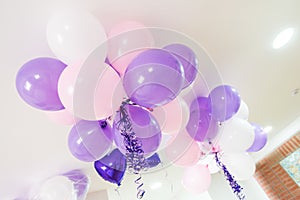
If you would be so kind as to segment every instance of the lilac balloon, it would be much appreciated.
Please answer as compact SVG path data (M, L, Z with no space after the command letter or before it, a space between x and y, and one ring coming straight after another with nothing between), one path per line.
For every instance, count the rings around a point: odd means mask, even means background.
M212 113L212 117L216 120L221 122L225 121L229 119L235 114L236 114L240 106L241 102L240 96L236 89L230 86L226 85L220 85L212 90L209 95L210 100L211 98Z
M252 124L252 126L254 129L255 137L254 141L252 145L247 151L248 152L256 152L260 150L266 145L267 141L267 133L264 132L263 128L256 124Z
M88 162L92 162L103 157L107 153L110 148L112 144L113 138L112 130L109 124L104 121L92 121L82 120L74 125L69 134L68 142L69 150L74 156L80 160Z
M126 158L118 149L114 149L111 153L99 160L94 162L94 167L98 174L105 180L118 185L119 186L120 186L125 172L126 170Z
M73 170L69 172L68 172L62 175L70 179L74 184L74 188L77 194L77 199L80 200L85 200L86 198L87 193L89 188L89 178L80 170Z
M185 88L189 86L195 79L197 74L197 71L198 61L196 56L192 49L191 50L188 46L181 44L171 44L167 46L163 48L163 49L167 50L177 57L177 58L181 63L183 67L184 71L184 76L185 80L183 86L183 88Z
M183 68L181 64L178 59L166 50L158 49L151 49L145 51L141 53L130 63L125 72L123 80L124 89L131 100L140 105L150 108L166 104L172 100L178 95L182 88L184 81L184 73Z
M186 129L189 134L194 140L202 142L207 139L209 140L214 138L216 136L217 132L217 122L211 118L211 106L210 101L208 98L204 97L198 97L191 103L190 110L190 115L188 123L186 127Z
M137 138L142 144L142 149L144 152L146 156L151 154L155 152L158 148L161 142L162 136L159 124L158 123L152 114L146 110L142 108L137 106L127 105L126 108L127 111L130 119L132 123L133 132L134 132ZM114 141L116 145L119 149L125 156L126 153L126 148L124 144L124 138L119 131L116 126L117 122L120 120L120 116L118 114L115 116L113 128L114 130Z
M59 98L58 93L57 84L58 86L58 80L62 72L66 66L65 64L58 60L53 58L36 58L24 64L18 72L16 79L16 87L18 92L20 96L25 102L34 107L43 110L48 110L55 111L65 109Z

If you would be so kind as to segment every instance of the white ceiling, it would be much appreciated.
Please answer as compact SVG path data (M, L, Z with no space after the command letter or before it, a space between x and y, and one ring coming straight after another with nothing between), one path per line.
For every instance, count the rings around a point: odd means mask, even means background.
M53 56L47 45L45 33L48 18L53 11L61 6L79 5L86 8L97 16L107 30L114 24L122 20L129 19L140 21L149 26L169 28L185 33L204 46L220 70L224 82L235 86L250 109L250 121L266 126L273 126L272 137L300 115L300 95L292 95L293 90L300 87L300 56L300 0L254 0L250 1L242 0L229 0L225 1L211 0L171 0L157 1L135 0L128 1L116 0L28 0L24 1L10 0L0 0L0 66L2 71L0 80L1 88L1 126L0 155L1 159L0 174L0 199L11 199L28 191L34 184L52 175L75 168L85 168L94 180L91 190L95 191L109 186L98 179L92 169L91 164L83 163L73 158L68 151L66 143L69 128L54 124L46 117L44 113L28 106L20 99L16 91L14 82L16 73L22 64L30 59L41 56ZM292 26L295 30L294 36L288 44L281 49L273 50L272 42L278 32Z

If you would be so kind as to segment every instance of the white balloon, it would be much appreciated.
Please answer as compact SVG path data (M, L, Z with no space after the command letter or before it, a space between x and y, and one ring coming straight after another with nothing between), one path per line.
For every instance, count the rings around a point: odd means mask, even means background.
M52 178L43 183L37 195L36 194L36 199L41 200L77 200L77 195L72 181L66 177L64 176L56 176Z
M221 130L219 134L221 134L219 142L220 148L225 152L241 152L245 151L253 144L255 136L253 127L251 125L248 121L238 118L235 117L228 121L224 123L223 124Z
M104 29L99 21L94 16L87 12L83 10L76 9L72 10L65 10L62 12L58 12L52 16L49 20L47 28L47 37L48 43L51 49L56 56L61 60L67 64L71 64L75 62L79 62L84 60L93 50L104 42L107 38ZM100 60L104 61L106 56L106 50L104 54L99 56Z
M240 106L239 110L238 111L235 116L235 117L240 118L246 120L248 120L249 114L249 109L246 103L242 100Z
M238 153L228 154L224 153L221 158L221 160L226 166L229 172L234 176L236 180L247 180L251 178L254 175L256 167L253 159L249 154L244 152L245 153Z

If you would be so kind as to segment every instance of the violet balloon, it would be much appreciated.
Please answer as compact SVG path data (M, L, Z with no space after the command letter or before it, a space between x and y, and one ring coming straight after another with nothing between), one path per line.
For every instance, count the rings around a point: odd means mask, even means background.
M198 97L191 103L190 110L190 115L188 123L186 127L186 129L189 134L194 140L202 142L207 139L209 140L212 139L216 136L217 132L217 122L212 118L211 113L211 108L210 99L205 97Z
M24 64L18 72L16 78L16 87L18 92L20 96L25 102L34 107L42 110L46 110L55 111L65 109L59 98L58 93L57 87L59 78L66 65L60 61L54 58L49 58L43 57L31 60Z
M252 126L254 129L255 136L254 141L252 145L247 151L248 152L256 152L260 150L266 145L267 141L267 133L265 132L264 131L262 127L256 124L252 124Z
M118 149L114 149L112 152L101 159L94 162L94 167L98 174L105 180L118 185L119 187L120 185L127 167L126 162L126 158Z
M82 120L74 125L69 134L68 143L69 149L72 154L77 158L82 161L91 162L101 158L105 155L110 148L112 144L113 138L112 130L109 124L104 121L92 121Z
M177 57L177 58L181 63L183 67L184 71L184 76L185 80L182 88L186 88L187 87L195 80L197 73L197 69L198 61L196 56L192 49L191 50L188 46L181 44L172 44L165 46L163 49L167 50Z
M158 49L151 49L143 52L138 55L129 65L124 75L123 82L124 88L127 94L132 101L142 106L150 108L166 104L176 98L182 88L184 80L184 73L183 68L181 64L178 59L166 50Z
M89 178L80 170L73 170L69 172L68 172L62 175L68 177L74 184L74 188L77 194L77 199L80 200L85 200L86 198L87 193L89 188Z
M144 152L146 156L150 155L156 151L160 145L162 136L159 124L158 123L151 113L144 109L140 107L131 105L126 105L126 109L132 123L133 132L134 132L138 140L138 141L142 143L142 147L141 147ZM120 119L120 117L118 114L115 116L113 128L114 130L114 141L116 145L119 149L125 156L126 153L126 148L124 144L124 137L117 128L117 125Z
M212 90L209 95L209 97L211 100L212 113L212 117L216 120L222 122L227 120L231 118L239 109L241 102L240 96L236 89L228 85L220 85Z

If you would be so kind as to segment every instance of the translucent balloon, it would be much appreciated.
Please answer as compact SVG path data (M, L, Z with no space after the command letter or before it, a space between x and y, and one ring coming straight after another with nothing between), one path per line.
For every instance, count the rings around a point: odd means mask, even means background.
M144 109L140 107L130 105L126 105L126 109L128 113L130 119L132 123L132 129L136 136L138 141L142 143L142 147L141 148L144 152L146 156L153 154L158 148L161 142L162 134L158 123L151 113ZM113 126L114 132L114 140L116 145L120 151L124 154L126 154L126 148L124 144L124 138L118 129L118 125L117 125L120 120L120 115L117 113L115 117Z
M244 120L237 118L233 118L227 122L222 124L222 128L220 133L221 135L219 141L220 148L225 152L242 152L247 150L253 143L255 136L254 131L250 123Z
M90 121L82 120L74 125L69 134L68 142L69 150L74 156L80 160L87 162L91 162L101 158L108 152L112 144L113 137L112 132L111 126L104 121Z
M141 23L136 21L125 21L118 24L114 25L108 34L109 41L108 42L108 56L107 54L108 59L114 68L122 75L124 74L127 67L130 63L135 57L146 49L152 46L154 42L153 36L152 36L150 31ZM120 34L130 31L137 29L139 30L135 32L131 32L131 34Z
M182 183L185 189L190 192L193 193L201 193L207 191L211 183L211 176L209 171L207 167L199 164L194 166L186 168L183 175Z
M190 145L179 159L175 161L174 165L180 166L183 167L191 166L196 165L199 160L201 156L201 153L199 145L198 146L197 142L192 142L191 145Z
M151 49L141 53L131 62L126 71L124 75L123 82L124 88L127 94L131 100L140 105L150 108L166 104L176 98L181 90L184 81L183 74L184 74L182 65L172 54L166 51L159 49Z
M267 141L267 133L265 132L264 131L262 127L256 124L252 124L253 128L254 128L255 138L253 143L249 149L247 149L247 152L256 152L260 150L266 145Z
M226 154L222 155L221 160L226 166L229 172L234 176L236 180L247 180L251 178L254 175L256 167L253 159L248 153L242 152L244 153L235 153L231 154L225 153Z
M89 189L90 180L89 179L81 170L73 170L63 174L63 176L67 177L68 179L72 181L74 189L75 192L77 196L76 200L85 200Z
M73 185L73 182L68 178L64 176L56 176L52 178L51 178L44 183L42 185L35 198L35 199L42 200L59 200L57 199L66 200L77 200L77 195Z
M186 127L186 129L190 136L197 141L201 142L205 140L209 140L213 139L216 135L218 131L218 128L217 123L211 116L211 108L209 99L205 97L197 97L192 103L190 107L190 114L188 123Z
M236 89L230 86L226 85L220 85L212 90L209 95L210 101L211 99L212 111L212 117L218 121L222 122L227 120L231 118L234 114L236 114L240 106L241 101L240 96Z
M60 61L56 59L52 58L36 58L25 63L17 73L16 82L16 87L18 92L20 96L25 102L34 107L42 110L46 110L55 111L64 109L64 107L59 99L57 87L59 78L66 65Z
M184 76L185 80L183 86L183 88L185 88L189 86L195 79L197 74L197 69L198 61L196 56L192 49L191 50L188 46L181 44L172 44L165 46L163 49L167 50L176 56L177 58L181 63L183 67L184 71Z
M64 105L69 112L74 113L75 116L86 120L98 120L106 118L112 115L117 109L125 94L125 93L121 84L121 80L117 73L108 65L104 64L97 66L96 72L93 71L93 69L88 73L98 73L99 75L95 81L91 81L86 79L83 79L80 73L82 68L80 64L76 64L78 65L69 66L64 70L59 80L58 87L59 95ZM83 88L90 88L85 90ZM80 90L77 89L81 86ZM74 92L76 94L74 97Z
M51 49L57 57L66 63L69 64L76 62L81 61L87 58L90 53L107 39L103 27L96 17L87 12L83 10L77 9L68 9L56 13L50 18L48 23L47 30L47 37L48 43ZM107 53L102 53L104 54L99 55L99 59L104 62Z
M186 125L188 121L189 117L189 109L187 105L184 100L180 97L178 96L177 98L165 105L160 107L156 107L152 113L159 123L163 134L171 135L175 135L179 133L181 129L183 129Z
M249 109L246 103L242 100L241 99L241 104L239 109L238 110L238 111L235 115L234 117L240 118L246 120L248 120L249 114Z

